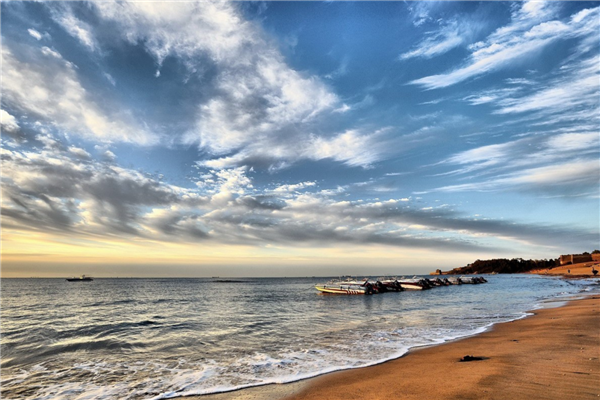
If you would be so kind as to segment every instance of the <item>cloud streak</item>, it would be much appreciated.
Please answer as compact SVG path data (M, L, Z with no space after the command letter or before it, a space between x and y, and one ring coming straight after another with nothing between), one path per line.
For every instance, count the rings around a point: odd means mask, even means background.
M448 87L472 78L501 69L523 58L530 57L540 50L557 41L578 38L585 38L597 34L598 24L598 8L578 12L565 21L554 20L556 5L549 2L524 2L519 10L513 13L512 20L510 24L495 31L484 41L476 43L470 47L472 52L464 66L443 74L433 75L414 80L409 83L431 90Z
M468 251L491 250L490 245L483 238L500 236L508 244L514 241L526 241L533 244L558 244L555 233L567 234L577 241L590 241L595 233L565 228L522 224L508 221L472 219L443 207L424 207L407 199L392 199L385 201L341 201L336 198L341 193L334 191L310 191L315 185L311 182L283 185L273 190L262 190L255 188L246 168L216 170L200 177L198 189L188 189L164 183L149 175L82 157L79 150L72 147L65 149L56 147L39 153L3 150L3 199L2 212L3 226L11 230L30 230L74 237L105 239L122 237L128 240L138 239L186 243L207 242L231 245L263 246L273 244L289 246L310 245L324 247L354 244ZM505 177L524 185L556 181L557 171L540 168L531 170L529 175ZM573 164L572 173L562 172L558 179L570 183L576 177L587 177L594 167L588 163Z

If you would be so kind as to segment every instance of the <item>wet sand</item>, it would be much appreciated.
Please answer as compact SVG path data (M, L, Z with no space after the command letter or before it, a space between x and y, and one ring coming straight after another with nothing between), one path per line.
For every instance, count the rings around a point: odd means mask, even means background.
M215 395L193 397L204 400L259 400L374 399L507 399L518 400L547 399L600 399L600 295L595 295L555 308L537 310L532 317L497 325L491 330L482 334L441 345L414 350L401 358L370 367L333 373L291 384L271 385ZM462 362L458 360L467 355L484 358L478 361Z

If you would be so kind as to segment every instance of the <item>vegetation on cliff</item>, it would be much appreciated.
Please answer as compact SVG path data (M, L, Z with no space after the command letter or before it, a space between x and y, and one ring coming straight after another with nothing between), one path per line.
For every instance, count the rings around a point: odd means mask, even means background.
M446 274L478 274L501 273L522 273L540 269L553 268L560 265L558 259L542 260L525 260L521 258L516 258L512 259L504 259L478 260L462 268L456 268L450 271L446 272Z

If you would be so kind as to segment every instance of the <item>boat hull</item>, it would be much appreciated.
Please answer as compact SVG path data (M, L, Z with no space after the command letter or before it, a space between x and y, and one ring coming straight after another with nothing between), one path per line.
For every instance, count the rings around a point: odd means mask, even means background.
M407 290L420 290L429 289L422 285L415 283L408 283L400 282L401 287Z
M318 285L314 287L319 291L323 293L336 294L359 295L363 295L370 294L367 289L368 288L362 287L357 287L347 286L339 285L341 286L331 285L332 286L324 285Z

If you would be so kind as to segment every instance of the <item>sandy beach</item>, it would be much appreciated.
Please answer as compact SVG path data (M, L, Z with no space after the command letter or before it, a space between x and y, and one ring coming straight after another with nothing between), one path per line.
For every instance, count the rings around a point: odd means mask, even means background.
M492 330L479 335L437 346L413 350L401 358L371 367L338 372L291 384L273 385L214 395L195 397L204 400L251 400L374 399L558 399L600 399L600 296L594 296L572 301L565 305L534 311L531 317L494 326ZM466 354L483 359L478 361L460 362Z
M591 262L572 264L557 267L550 269L533 270L529 273L535 274L546 275L561 275L567 278L572 277L594 277L593 271L594 269L599 271L597 275L600 278L600 262L596 261Z

